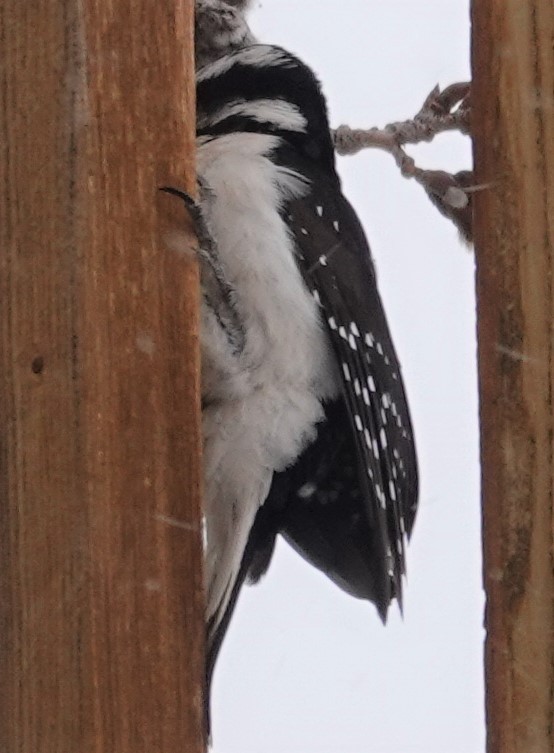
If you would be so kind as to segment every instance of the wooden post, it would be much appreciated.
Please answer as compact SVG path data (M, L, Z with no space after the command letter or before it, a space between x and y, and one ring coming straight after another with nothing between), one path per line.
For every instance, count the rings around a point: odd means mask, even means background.
M553 529L554 467L554 6L551 0L473 0L473 106L477 181L490 186L476 196L477 294L478 298L484 541L484 578L487 595L486 622L486 661L488 753L552 753L554 747L554 545Z
M193 0L4 0L0 5L0 670L0 750L4 753L202 753L203 610L201 565L197 275L181 202L156 190L167 183L192 190L194 182Z

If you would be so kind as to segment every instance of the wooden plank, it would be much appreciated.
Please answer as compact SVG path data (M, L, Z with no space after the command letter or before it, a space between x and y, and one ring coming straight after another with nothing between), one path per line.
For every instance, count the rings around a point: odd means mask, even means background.
M554 351L553 330L554 294L554 6L551 0L473 0L473 87L472 97L475 159L478 182L491 185L476 196L475 234L476 238L484 533L484 578L487 594L486 623L486 660L488 753L551 753L554 748L554 549L553 526Z
M4 753L192 753L202 752L203 601L200 514L200 447L197 271L180 203L156 190L167 183L193 190L194 180L193 0L28 0L4 0L0 5L0 213L0 749Z

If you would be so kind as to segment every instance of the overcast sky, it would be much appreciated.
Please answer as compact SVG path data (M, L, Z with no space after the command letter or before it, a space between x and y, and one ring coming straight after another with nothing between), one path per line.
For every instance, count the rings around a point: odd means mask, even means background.
M479 490L474 281L474 257L458 242L456 230L438 214L418 185L401 177L390 156L373 151L339 160L345 192L357 210L368 235L377 267L380 287L404 373L417 439L421 480L420 508L409 550L404 620L394 608L385 629L370 605L351 599L281 542L267 578L257 587L244 589L216 671L213 702L214 753L484 753L482 665L483 621L479 529ZM316 70L328 98L332 123L366 128L413 116L435 83L443 86L469 77L469 0L257 0L251 24L261 40L280 44L297 53ZM421 166L454 170L470 167L470 145L460 136L442 136L437 143L412 150Z

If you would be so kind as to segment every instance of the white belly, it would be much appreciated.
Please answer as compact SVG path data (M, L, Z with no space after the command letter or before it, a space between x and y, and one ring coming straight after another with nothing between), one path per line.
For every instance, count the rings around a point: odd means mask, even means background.
M337 394L338 384L330 346L319 317L318 305L307 289L296 266L287 227L276 210L282 198L302 195L307 189L300 179L276 167L266 156L278 141L275 137L245 133L229 135L198 145L198 175L214 193L204 207L226 278L237 292L236 306L247 336L243 353L232 354L207 308L203 311L202 352L204 419L205 506L207 530L208 615L225 605L237 573L246 542L257 511L269 491L273 473L290 465L313 438L316 424L323 418L322 401Z

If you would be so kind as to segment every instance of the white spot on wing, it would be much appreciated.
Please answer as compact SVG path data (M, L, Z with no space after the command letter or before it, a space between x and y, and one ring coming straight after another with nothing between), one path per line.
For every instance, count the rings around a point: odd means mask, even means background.
M311 497L315 492L317 488L314 482L308 482L303 485L299 488L297 492L297 496L303 499L307 499Z

